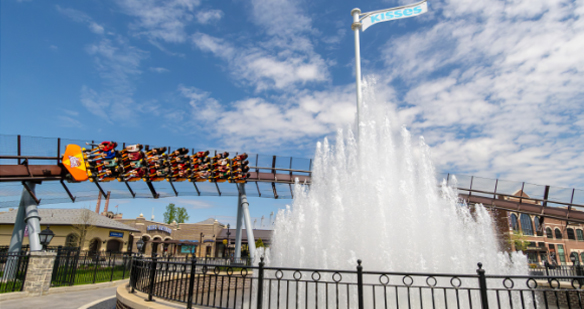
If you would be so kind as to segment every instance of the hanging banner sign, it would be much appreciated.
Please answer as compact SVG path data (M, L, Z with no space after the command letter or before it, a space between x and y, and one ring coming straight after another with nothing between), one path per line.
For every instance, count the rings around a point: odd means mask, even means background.
M362 26L361 25L361 30L364 31L369 27L375 24L382 22L399 19L407 18L417 16L423 14L427 12L427 1L423 1L418 3L410 5L382 10L363 14L364 16L360 18Z

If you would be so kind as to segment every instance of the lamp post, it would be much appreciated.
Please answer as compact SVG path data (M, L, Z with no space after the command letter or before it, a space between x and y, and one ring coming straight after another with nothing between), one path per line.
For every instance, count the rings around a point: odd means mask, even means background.
M39 235L39 239L42 246L45 251L47 247L53 238L54 237L54 233L51 229L50 231L50 227L47 225L46 229L40 232Z
M202 257L202 251L201 253L202 247L202 239L204 236L203 232L200 233L199 249L199 257Z
M227 227L228 228L227 235L227 257L230 258L229 252L230 238L230 224L228 224Z
M139 253L142 254L145 243L143 240L144 239L139 239L136 244L137 248Z

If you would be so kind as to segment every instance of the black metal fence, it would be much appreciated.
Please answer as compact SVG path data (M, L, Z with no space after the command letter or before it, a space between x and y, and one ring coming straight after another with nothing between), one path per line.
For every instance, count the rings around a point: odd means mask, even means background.
M542 266L533 267L529 269L529 273L531 276L566 277L580 276L584 276L584 266L578 263L578 264L570 266L571 265L553 265L546 263ZM561 281L571 281L568 279L562 278L564 279L558 279Z
M119 253L109 253L80 251L76 248L58 248L53 270L51 282L51 286L67 286L83 284L88 284L118 280L129 278L131 264L133 257L131 254Z
M251 266L251 261L250 257L235 258L235 257L228 258L220 257L193 257L188 255L183 257L175 256L157 256L157 261L174 262L181 262L190 263L193 258L195 259L197 264L202 264L220 266L231 266L236 267L247 266ZM143 259L148 260L152 259L152 257L143 257Z
M185 303L188 309L194 306L204 306L221 308L418 308L583 308L583 277L569 276L538 276L486 275L480 264L476 274L437 274L363 271L359 261L356 271L265 267L263 261L257 266L234 267L200 264L194 258L187 262L137 258L132 262L131 289L147 293L150 300L154 297Z
M0 252L0 293L14 292L21 291L23 289L29 262L29 255L25 252L15 253Z

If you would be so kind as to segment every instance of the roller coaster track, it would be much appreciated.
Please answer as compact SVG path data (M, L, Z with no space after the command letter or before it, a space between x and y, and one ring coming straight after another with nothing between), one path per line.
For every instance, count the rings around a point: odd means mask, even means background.
M71 195L66 183L75 183L67 170L61 163L57 164L45 165L29 164L30 160L59 161L60 157L30 156L0 156L0 160L17 160L21 164L4 165L0 165L0 182L30 182L59 181L73 202L76 198ZM285 184L292 185L297 181L301 184L306 185L310 185L311 177L311 171L307 170L300 170L285 168L276 168L276 156L273 156L273 162L272 167L268 167L250 166L250 176L247 180L248 183L268 183L272 184L272 191L274 199L280 197L276 189L276 184ZM149 183L149 187L151 187L152 197L157 198L159 197L154 187L153 183ZM94 182L105 198L106 193L102 190L99 182ZM126 182L127 188L134 197L136 197L130 186L130 183ZM176 196L179 194L171 181L170 183ZM200 193L196 183L193 184L200 196ZM222 196L218 185L217 185L218 195ZM263 195L262 194L256 184L259 196ZM271 172L261 172L261 170L268 170ZM290 192L293 196L293 192L290 185Z
M490 188L473 188L473 180L477 183L477 177L470 177L470 186L456 185L460 198L470 204L482 204L489 208L545 217L577 223L584 223L584 190L569 189L566 198L552 198L550 192L560 188L553 188L549 186L535 186L544 192L535 192L527 188L525 183L515 183L506 190L501 188L503 180L491 179L492 183ZM60 183L71 201L75 202L75 198L66 184L75 185L67 170L62 164L59 156L26 156L20 155L20 136L18 142L18 155L0 155L0 183L13 182L21 182L26 189L26 182L33 182L56 181ZM311 185L311 162L308 170L276 167L277 156L271 156L271 166L256 166L250 166L250 176L247 183L254 183L257 190L257 196L276 198L294 198L292 184L297 182L304 185ZM217 192L210 194L201 192L195 181L193 185L196 190L196 195L216 195L220 196L234 195L221 191L220 187L235 186L234 184L224 183L220 184L214 183ZM148 183L152 198L160 197L156 190L157 183ZM262 191L258 184L271 185L271 192ZM125 184L132 197L137 197L131 186L132 182ZM180 195L172 181L169 183L175 196ZM104 198L106 194L98 182L94 182ZM52 164L30 164L31 161L41 161ZM19 164L3 164L8 161ZM526 191L531 193L532 197L525 195ZM57 153L60 151L60 140ZM287 192L283 193L283 186ZM292 167L292 158L289 165ZM445 178L449 180L450 174Z

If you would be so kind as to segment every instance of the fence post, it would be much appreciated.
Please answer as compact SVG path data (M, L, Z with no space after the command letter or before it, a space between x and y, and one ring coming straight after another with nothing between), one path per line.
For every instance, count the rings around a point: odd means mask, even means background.
M361 309L365 309L364 305L363 296L363 269L361 265L362 261L360 260L361 259L357 260L358 265L357 268L357 279L358 299L358 308Z
M263 291L264 271L264 264L265 266L264 259L263 255L260 259L258 274L258 282L257 303L257 309L262 309L263 303Z
M55 260L51 281L56 281L58 278L60 259L61 254L62 246L58 246L57 250L57 254Z
M72 268L69 285L72 286L74 285L75 281L76 274L79 261L80 252L80 248L77 248L75 251L75 256L72 264Z
M487 295L487 284L485 274L485 270L481 268L483 267L482 263L478 263L477 265L478 265L477 273L479 277L479 283L481 302L481 308L483 309L487 309L489 308Z
M131 257L126 254L123 254L122 257L123 272L122 279L125 279L125 275L127 266L127 259L128 259Z
M551 285L551 280L549 276L550 276L549 273L549 269L550 265L548 261L545 261L544 264L546 271L546 276L549 284Z
M194 255L191 260L191 267L189 281L188 290L187 309L191 309L192 308L193 298L194 288L194 284L196 265L196 259Z
M150 282L149 286L148 299L147 301L153 301L152 299L152 295L154 291L155 275L157 259L157 257L153 255L151 265L149 282Z
M113 278L115 266L115 254L113 257L113 262L111 266L112 270L111 269L110 282L113 281ZM111 259L111 253L110 255L110 261Z
M131 288L131 293L135 293L135 288L137 276L137 270L134 268L136 268L135 263L136 260L132 258L130 264L130 280L129 280Z
M95 283L96 279L97 271L100 258L100 252L98 251L97 250L95 265L93 280L93 283Z
M58 255L58 260L64 257L65 257L64 265L64 269L61 272L60 278L58 278L59 282L59 284L66 282L67 282L71 265L69 264L72 264L71 258L71 252L66 246L63 253L63 251L61 251L62 256L59 257L59 252Z

